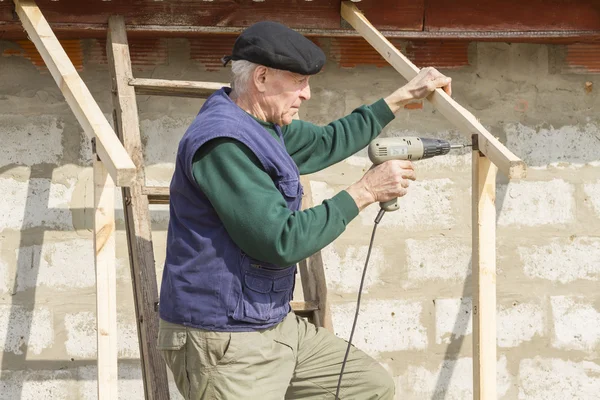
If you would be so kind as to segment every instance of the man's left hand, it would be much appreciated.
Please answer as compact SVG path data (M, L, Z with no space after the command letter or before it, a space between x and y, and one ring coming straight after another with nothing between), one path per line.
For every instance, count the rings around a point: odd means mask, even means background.
M438 88L442 88L449 95L451 95L451 78L444 75L432 67L427 67L422 69L413 79L390 95L385 100L390 108L394 113L400 109L404 105L416 100L420 100L425 98Z

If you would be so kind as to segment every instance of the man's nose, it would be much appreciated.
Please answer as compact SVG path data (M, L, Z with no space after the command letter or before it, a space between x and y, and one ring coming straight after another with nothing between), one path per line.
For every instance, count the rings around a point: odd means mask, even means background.
M300 94L301 99L304 100L309 100L311 97L310 85L308 83L302 90Z

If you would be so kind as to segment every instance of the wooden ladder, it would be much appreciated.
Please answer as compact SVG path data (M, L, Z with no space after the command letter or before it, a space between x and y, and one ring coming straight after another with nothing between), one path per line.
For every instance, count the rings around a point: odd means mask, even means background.
M133 289L145 395L146 400L169 400L169 394L166 367L156 347L158 328L158 293L149 209L149 204L169 204L169 187L145 187L144 163L137 105L136 94L205 98L226 84L211 82L196 82L150 79L135 79L132 72L129 48L124 20L121 16L109 17L107 48L112 85L115 130L137 169L137 176L132 186L122 189L124 212ZM333 331L327 296L326 282L321 253L319 252L298 264L305 301L294 301L290 304L295 313L307 318L317 325ZM305 193L302 207L307 208L313 206L309 181L302 177Z

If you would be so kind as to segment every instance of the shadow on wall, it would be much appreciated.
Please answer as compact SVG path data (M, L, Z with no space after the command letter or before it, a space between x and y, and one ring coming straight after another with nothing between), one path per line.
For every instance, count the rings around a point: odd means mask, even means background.
M45 252L45 235L50 232L70 232L65 223L65 215L71 214L73 221L81 221L73 226L77 230L93 230L94 208L80 208L74 209L53 207L52 178L56 168L45 168L32 168L28 180L21 184L26 185L25 203L22 207L14 205L22 222L19 232L18 243L13 243L16 260L14 279L6 279L13 284L5 289L13 296L1 321L0 331L5 335L0 340L4 349L0 366L0 397L14 399L29 398L41 390L47 390L55 398L71 398L74 388L69 386L71 381L93 381L97 380L96 361L93 356L86 355L84 360L76 360L65 353L65 358L56 360L28 359L28 355L39 354L54 342L54 314L61 314L39 304L38 285L47 284L51 274L61 275L61 269L79 268L91 261L92 274L87 276L84 283L88 286L94 285L93 259L82 259L61 255L58 262L73 261L70 266L61 265L53 272L46 266L52 266L52 255ZM141 376L140 359L120 357L119 362L119 379L133 382L134 390L139 390ZM161 210L153 213L153 229L165 229L169 210ZM96 383L84 383L80 389L87 393L96 392ZM122 203L116 203L122 210L117 216L120 220L119 227L124 230ZM95 329L90 343L81 344L87 349L95 346ZM94 310L95 299L84 298L81 303L90 303L90 310ZM11 170L14 166L0 167L0 177ZM5 215L4 224L14 222L14 214ZM92 241L84 237L83 242L89 243L90 249L85 254L93 255ZM87 268L84 272L74 274L77 279L91 269ZM44 382L32 386L27 382ZM77 254L81 253L79 249L72 249ZM143 390L137 398L143 398Z

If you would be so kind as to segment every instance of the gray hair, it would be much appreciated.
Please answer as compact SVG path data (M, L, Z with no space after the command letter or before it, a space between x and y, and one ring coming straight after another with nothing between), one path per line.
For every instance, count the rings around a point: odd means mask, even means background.
M258 64L249 61L243 60L232 61L231 67L232 79L231 85L234 97L236 97L248 90L248 84L251 79L255 69L258 67Z
M237 60L232 62L231 66L232 80L231 84L232 90L232 97L235 98L244 93L248 90L248 85L252 78L255 69L260 65L246 60ZM284 71L268 67L272 71L278 74Z

